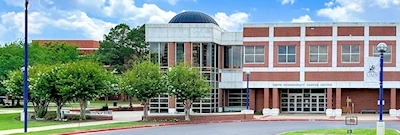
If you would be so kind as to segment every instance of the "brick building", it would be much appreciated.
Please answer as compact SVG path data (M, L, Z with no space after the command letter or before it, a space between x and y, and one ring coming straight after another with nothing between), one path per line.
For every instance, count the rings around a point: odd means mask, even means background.
M349 111L360 112L364 110L378 110L379 84L364 83L364 57L380 56L374 48L380 42L385 42L388 46L388 50L385 54L384 83L384 109L393 116L400 115L400 100L396 98L400 93L397 89L400 85L400 60L396 54L399 50L398 46L400 39L400 23L374 22L356 22L292 23L255 23L243 24L243 32L230 32L223 29L208 15L198 12L189 11L176 15L168 24L146 24L146 41L149 42L152 61L159 64L164 71L180 62L190 63L193 67L200 68L203 75L207 76L208 80L213 87L210 91L210 96L193 104L193 112L203 113L242 110L246 108L246 72L250 72L249 92L250 102L250 109L261 112L265 115L277 115L281 113L322 113L331 116L338 116ZM173 97L161 96L151 101L150 113L174 113L183 111L183 103Z

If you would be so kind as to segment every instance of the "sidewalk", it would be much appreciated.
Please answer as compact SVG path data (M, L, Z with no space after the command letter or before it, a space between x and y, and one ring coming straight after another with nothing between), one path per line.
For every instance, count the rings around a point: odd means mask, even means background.
M113 120L109 121L103 121L91 122L75 123L59 125L51 126L36 127L32 128L28 128L28 132L42 131L47 130L51 130L55 129L79 127L86 126L90 126L99 125L116 123L123 122L128 122L141 120L141 117L143 113L142 111L129 111L125 112L113 112ZM14 134L17 133L22 133L25 131L22 129L13 129L11 130L6 130L0 131L0 135Z
M253 117L257 120L264 121L344 121L346 116L350 116L351 115L345 114L344 114L341 116L327 116L324 114L280 114L277 116L268 116L256 115ZM352 114L351 116L357 116L359 121L378 121L379 117L379 114ZM389 114L384 114L383 116L383 120L386 121L400 121L400 118L392 116L389 116Z

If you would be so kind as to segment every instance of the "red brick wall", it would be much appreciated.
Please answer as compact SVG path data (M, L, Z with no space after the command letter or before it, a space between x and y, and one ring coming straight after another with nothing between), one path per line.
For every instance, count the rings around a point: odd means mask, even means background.
M300 79L300 73L298 72L252 72L250 76L250 81L299 81ZM243 81L246 81L246 74L244 71L243 76Z
M305 80L308 81L363 81L364 77L364 72L327 72L320 71L318 72L305 72Z
M338 37L339 36L364 36L364 27L362 26L339 26L337 30Z
M76 45L80 48L99 48L99 41L89 40L32 40L32 42L39 42L40 46L41 45L45 43L54 42L71 44Z
M306 27L306 36L332 36L332 27Z
M175 66L175 44L174 42L170 42L168 45L168 66L172 67Z
M274 37L296 37L300 36L300 27L274 27Z
M262 112L262 111L264 107L264 89L257 89L256 92L255 98L256 96L255 103L255 109L254 111L258 112Z
M269 37L269 28L267 27L258 27L254 28L250 27L247 27L243 29L243 37Z
M396 26L370 26L369 29L369 36L396 36Z
M373 110L379 110L379 105L378 107L377 102L379 99L379 90L377 89L342 89L342 93L341 102L342 107L346 107L346 97L349 96L349 97L352 101L354 104L354 109L355 113L359 113L360 111L364 109ZM390 108L390 89L384 89L384 96L385 104L383 108L385 110L389 110Z
M396 104L396 109L400 108L400 89L396 89L396 99L397 97Z

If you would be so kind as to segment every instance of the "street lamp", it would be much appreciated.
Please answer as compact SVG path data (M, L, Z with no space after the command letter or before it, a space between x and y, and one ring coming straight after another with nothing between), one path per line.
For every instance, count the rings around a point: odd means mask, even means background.
M246 92L247 93L246 96L246 109L249 110L249 83L250 71L246 71L246 76L247 80L246 78L247 83L247 87Z
M379 121L377 123L377 135L382 135L384 134L385 124L382 119L383 107L382 101L383 99L383 68L384 58L384 54L387 50L388 47L387 46L385 43L382 42L378 44L376 48L379 53L380 51L380 82L379 99Z
M29 0L25 0L25 36L24 53L24 81L24 89L23 94L24 98L24 131L26 134L27 130L28 122L27 124L28 118L27 120L28 114L28 110L27 112L28 104L28 81L27 83L28 77L28 42L28 8Z

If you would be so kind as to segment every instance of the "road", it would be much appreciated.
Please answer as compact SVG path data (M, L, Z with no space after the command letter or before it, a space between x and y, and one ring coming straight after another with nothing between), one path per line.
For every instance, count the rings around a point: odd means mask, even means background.
M344 122L319 122L315 121L305 122L276 121L277 122L252 122L230 123L207 124L199 125L183 125L177 126L159 127L149 128L135 129L123 130L108 132L96 133L92 135L254 135L258 134L267 135L273 135L284 132L300 130L317 129L347 128ZM361 122L354 128L376 128L376 122ZM397 122L386 122L386 128L400 129L400 124Z

